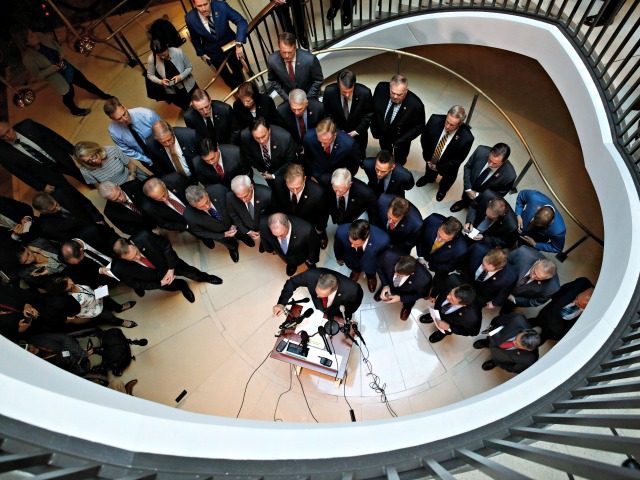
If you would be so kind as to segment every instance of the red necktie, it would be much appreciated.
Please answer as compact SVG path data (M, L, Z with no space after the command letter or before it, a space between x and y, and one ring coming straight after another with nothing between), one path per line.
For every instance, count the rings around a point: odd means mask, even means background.
M139 260L143 265L147 267L155 270L156 268L150 260L149 260L143 255L141 255Z
M214 167L220 179L223 179L224 177L224 171L222 167L219 163L215 163Z
M329 157L331 153L331 144L330 144L326 146L325 145L324 150L324 151L328 158Z
M295 75L292 63L291 61L287 61L286 63L287 65L287 69L289 78L291 81L291 82L295 83Z
M326 310L328 307L328 297L320 297L321 302L322 300L323 310Z
M302 139L305 137L306 133L306 127L305 125L303 116L297 117L298 119L298 123L299 127L300 135Z
M186 207L179 202L169 197L167 200L180 215L183 215Z
M389 230L392 231L395 229L396 225L394 222L389 222L388 225Z
M507 350L512 348L515 346L515 342L513 341L504 341L506 342L502 342L499 346L499 348Z
M130 201L126 201L125 203L128 209L129 209L135 213L141 215L141 211Z

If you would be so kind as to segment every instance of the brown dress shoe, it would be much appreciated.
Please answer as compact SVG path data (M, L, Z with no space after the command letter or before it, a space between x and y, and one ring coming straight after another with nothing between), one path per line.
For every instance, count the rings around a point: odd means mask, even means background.
M125 384L125 392L129 395L133 396L133 389L138 382L138 380L137 379L133 379Z
M406 321L408 318L411 312L411 309L403 307L400 314L400 318L402 321Z
M358 272L352 271L349 278L354 281L356 282L359 280L361 273L362 272Z
M367 280L368 291L372 293L375 292L377 285L377 279L374 275L373 277L368 277Z

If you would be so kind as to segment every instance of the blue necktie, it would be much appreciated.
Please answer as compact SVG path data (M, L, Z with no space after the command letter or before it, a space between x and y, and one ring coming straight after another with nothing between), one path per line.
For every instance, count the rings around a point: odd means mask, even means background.
M218 211L213 207L209 209L208 212L210 215L212 217L218 221L222 221L222 217Z

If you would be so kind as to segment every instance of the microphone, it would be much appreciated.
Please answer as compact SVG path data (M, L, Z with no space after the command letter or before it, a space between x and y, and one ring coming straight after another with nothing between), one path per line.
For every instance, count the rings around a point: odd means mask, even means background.
M319 326L318 328L318 332L323 340L323 341L325 348L329 354L333 354L327 338L327 333L324 327L323 326Z
M307 297L297 300L293 299L284 305L292 305L304 303L308 303L310 299Z
M314 312L313 308L308 308L303 314L296 318L293 318L281 324L279 328L282 330L290 329L301 323L305 319L311 316Z
M300 345L301 348L304 356L308 355L304 352L308 352L308 347L309 335L305 330L301 330L300 333L301 340Z

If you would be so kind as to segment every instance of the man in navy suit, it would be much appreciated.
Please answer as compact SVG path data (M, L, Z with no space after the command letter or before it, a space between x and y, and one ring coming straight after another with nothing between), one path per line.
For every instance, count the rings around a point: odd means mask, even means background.
M227 193L226 201L229 214L239 233L246 235L254 242L260 241L260 230L261 220L269 214L271 210L271 191L266 185L253 184L249 176L245 175L238 175L231 180L231 192Z
M500 313L509 313L518 306L523 307L535 307L546 303L553 294L559 290L560 286L555 263L533 248L526 246L521 246L509 254L509 261L517 271L517 280L509 296Z
M416 301L428 296L431 284L431 275L424 265L420 264L413 256L404 255L396 249L390 249L382 253L378 260L378 274L380 278L381 286L374 295L374 300L386 303L393 303L402 302L402 308L400 314L400 319L406 322Z
M562 252L565 241L566 229L564 221L551 199L542 193L534 190L521 190L517 196L515 212L517 217L518 231L522 242L541 251L556 253Z
M377 223L375 220L377 216L377 200L375 195L371 189L359 179L353 177L347 168L339 168L334 171L331 178L331 192L327 191L326 200L332 220L336 224L350 223L361 217L366 212L368 220L372 223Z
M471 205L466 218L465 228L465 232L470 232L475 228L479 233L473 237L469 236L470 241L481 242L492 247L502 247L511 248L515 245L517 233L517 223L516 216L508 202L491 191L488 190L481 193Z
M171 127L166 121L160 120L153 125L152 130L152 136L147 139L147 145L157 159L157 161L154 165L163 175L176 172L185 178L190 180L193 174L193 158L198 155L198 139L197 134L194 130L184 127Z
M435 181L438 175L442 176L436 196L436 201L442 201L448 191L455 181L458 173L458 169L469 153L474 140L473 136L468 125L464 123L467 114L461 105L455 105L449 109L446 115L431 115L422 132L421 141L423 158L426 163L424 176L417 180L416 185L420 187Z
M318 123L324 116L324 107L323 103L313 98L308 98L306 93L301 89L297 88L290 91L288 101L284 102L277 107L277 111L283 126L290 133L297 143L298 150L301 154L303 150L303 143L307 132L316 127Z
M364 85L356 82L356 74L349 70L342 70L337 77L337 83L326 86L323 97L324 113L332 118L338 127L352 137L359 145L361 158L365 158L368 141L368 131L373 113L372 91Z
M243 57L243 51L242 46L246 41L248 29L248 25L245 19L225 2L205 0L193 0L194 9L187 13L185 20L189 33L197 55L217 70L227 57L221 48L235 39L236 44L235 53L228 55L228 64L220 73L226 84L232 89L243 83L242 68L239 59ZM229 21L237 26L235 34L229 26Z
M304 50L296 48L296 38L294 34L287 32L282 32L278 38L278 51L271 54L267 59L268 73L268 78L270 85L280 96L283 100L287 101L291 90L298 88L303 90L309 98L317 98L320 92L320 88L324 78L320 63L316 56Z
M363 270L367 278L367 284L370 292L374 292L377 286L376 270L378 256L389 246L390 242L388 235L384 231L364 220L357 220L350 224L343 224L337 228L334 244L334 252L336 260L339 265L347 265L352 271L349 278L357 282Z
M217 184L221 184L229 188L233 178L239 175L252 174L251 168L242 161L239 147L232 145L218 145L209 138L204 138L200 143L199 155L193 158L193 173L196 179L204 185Z
M295 217L289 217L281 212L270 215L266 222L262 222L261 231L262 246L265 253L275 253L286 262L286 276L293 276L300 265L306 264L308 268L314 268L319 259L320 244L318 236L311 225L305 220Z
M477 244L470 249L466 272L466 281L473 286L476 292L478 304L489 308L502 307L511 291L517 280L517 273L514 267L508 261L508 253L507 249L495 248L491 249L487 245Z
M185 125L189 128L193 129L197 132L199 139L207 138L211 139L214 143L223 144L227 144L232 143L233 117L233 111L231 106L221 101L217 100L212 100L207 92L197 87L191 94L191 107L185 111L184 116Z
M404 198L387 194L382 194L379 198L377 203L378 209L378 225L388 233L391 245L397 249L408 255L419 239L422 227L423 220L419 211L413 204Z
M330 184L333 171L339 168L347 168L354 176L357 172L360 164L359 149L355 141L342 130L337 130L334 122L328 117L319 122L316 128L308 131L304 138L305 169L310 177L316 181L327 190Z
M497 143L492 148L482 145L477 148L464 166L463 192L461 199L453 204L450 209L454 213L466 208L482 191L491 190L503 198L511 189L516 179L516 171L509 160L510 148L506 143Z
M384 193L392 194L398 196L405 197L405 191L412 189L414 185L414 180L412 174L404 167L396 163L394 157L389 151L381 150L375 158L368 158L364 160L363 167L368 179L368 185L374 192L378 196Z

